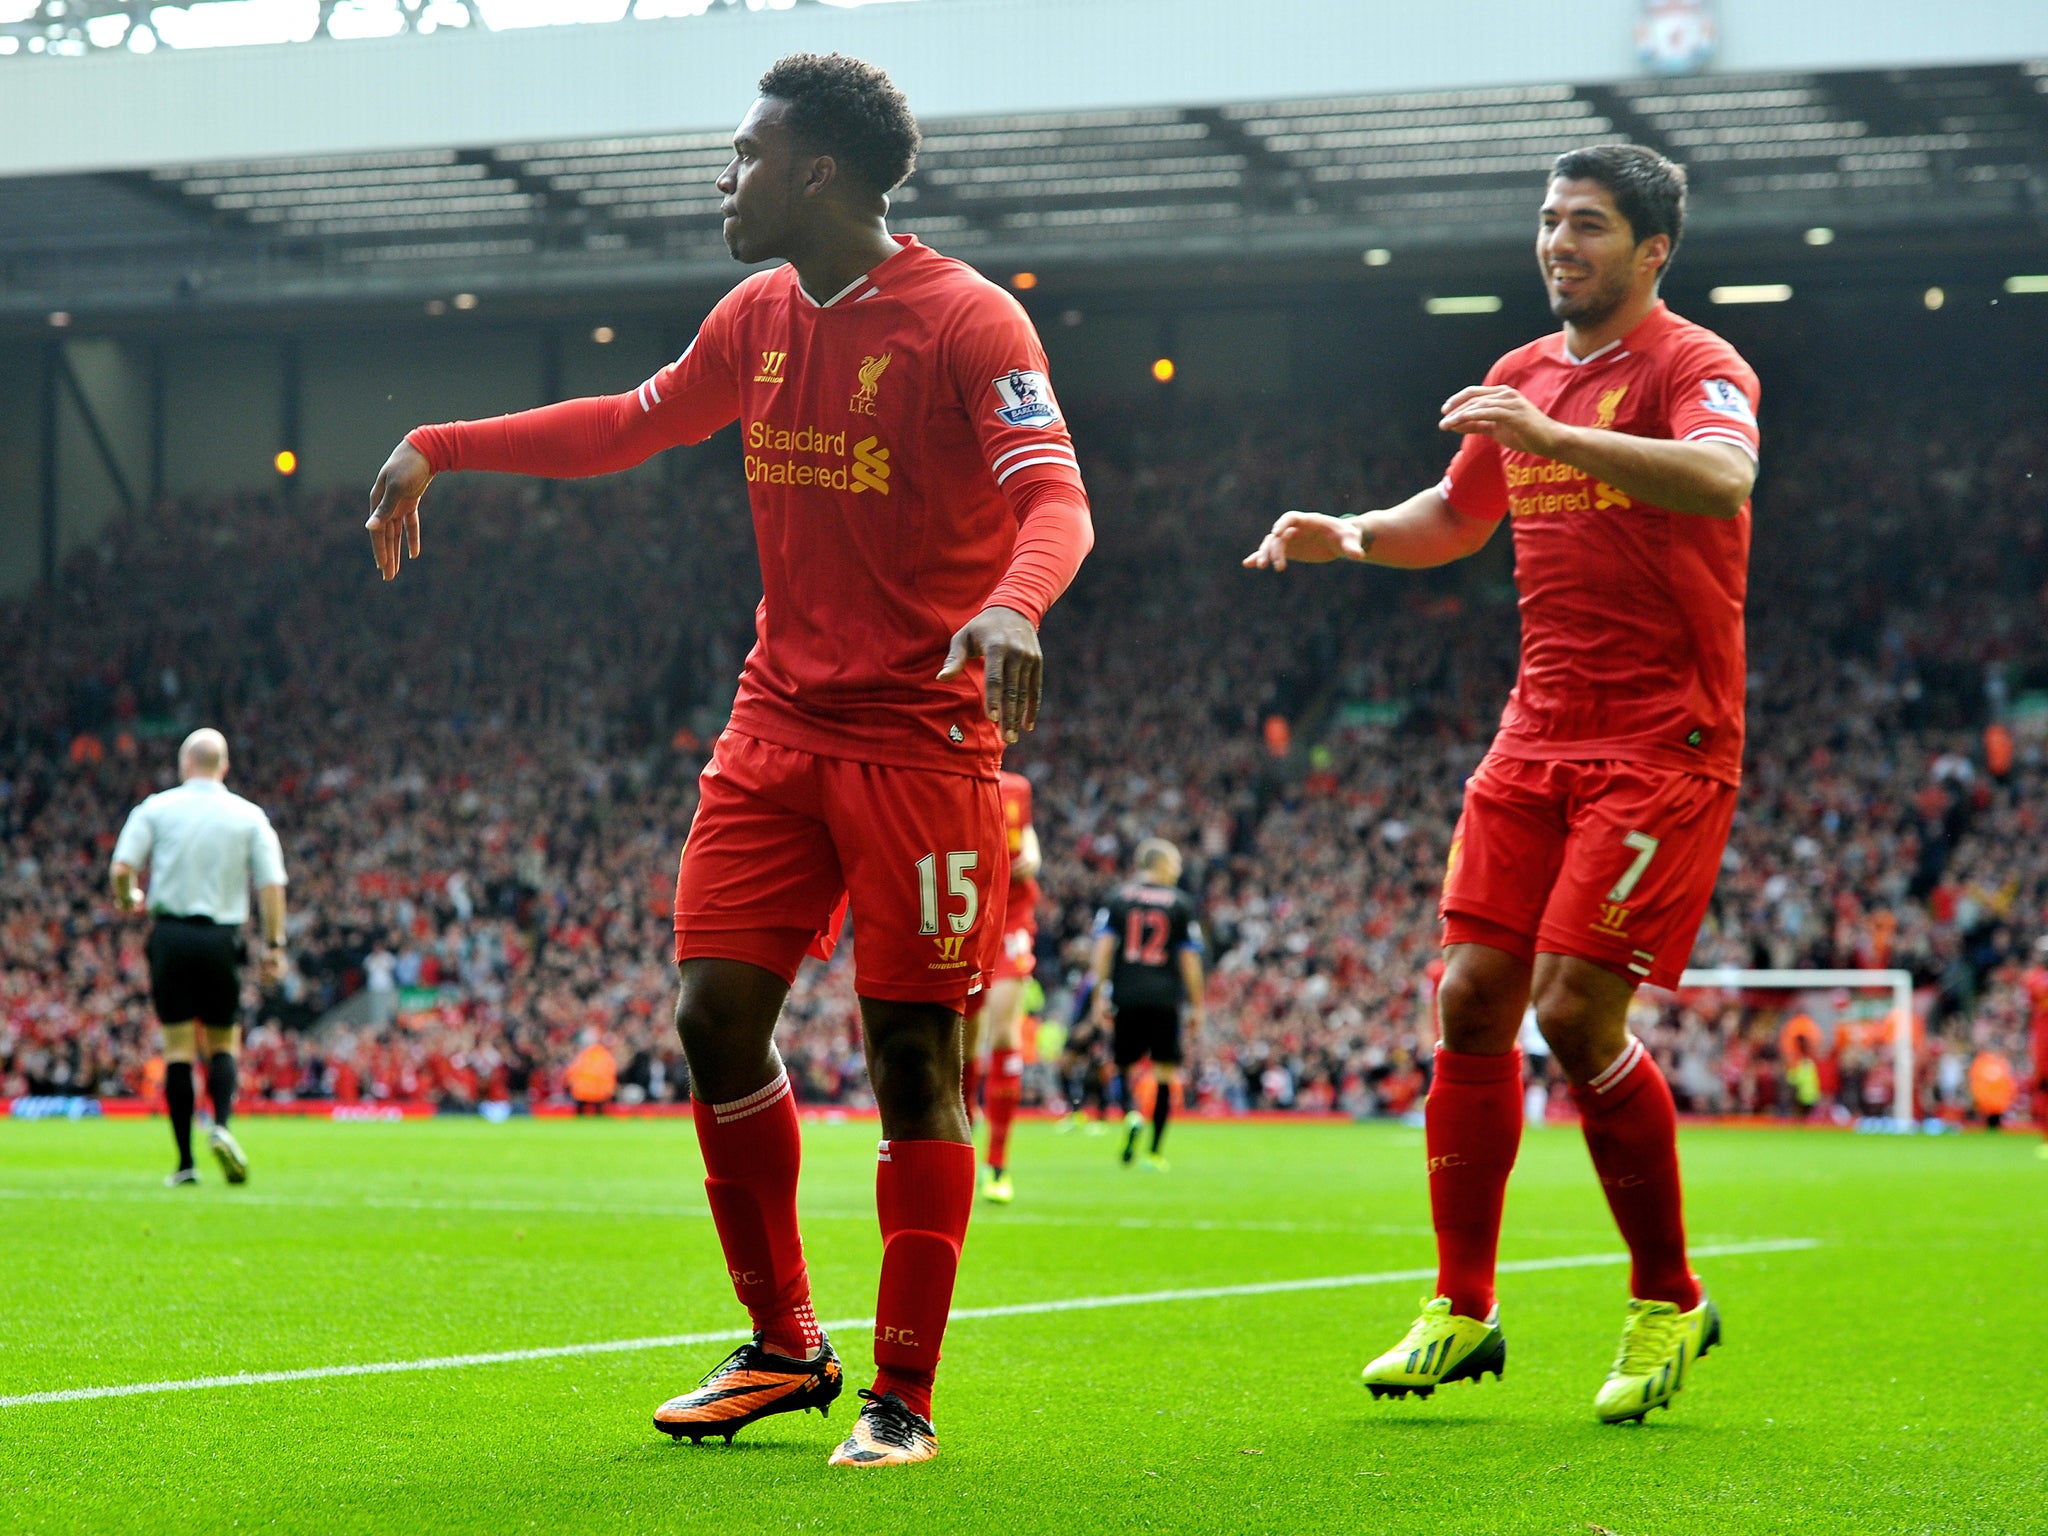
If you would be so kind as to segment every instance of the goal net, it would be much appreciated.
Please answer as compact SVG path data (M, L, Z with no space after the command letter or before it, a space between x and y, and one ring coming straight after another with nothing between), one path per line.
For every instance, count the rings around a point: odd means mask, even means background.
M1753 969L1715 968L1684 971L1674 1002L1664 1009L1665 1040L1675 1064L1673 1089L1696 1110L1809 1113L1831 1101L1855 1118L1888 1119L1901 1128L1915 1123L1916 1030L1911 973L1899 969Z

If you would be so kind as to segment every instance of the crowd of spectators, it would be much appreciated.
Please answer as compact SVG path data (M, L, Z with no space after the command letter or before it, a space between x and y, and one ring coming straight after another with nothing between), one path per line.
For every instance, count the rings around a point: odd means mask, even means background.
M475 1103L565 1101L578 1052L604 1043L624 1102L680 1099L688 1080L670 1025L670 889L701 769L745 651L758 587L740 475L717 443L632 475L571 486L483 479L443 482L426 503L426 557L387 586L370 565L356 496L252 496L164 504L120 523L70 560L57 587L0 606L0 1094L148 1094L154 1049L137 921L116 916L104 888L108 851L130 804L170 781L176 741L193 724L219 724L233 744L233 785L269 809L292 871L291 971L281 991L251 994L244 1092L265 1097ZM1195 1091L1220 1108L1406 1111L1427 1085L1436 891L1460 795L1512 681L1517 627L1506 534L1466 564L1423 575L1351 568L1254 575L1237 563L1280 509L1351 511L1397 499L1440 474L1445 445L1343 417L1183 404L1089 410L1075 425L1097 520L1097 551L1044 628L1048 681L1041 726L1011 757L1034 780L1045 861L1039 973L1056 1019L1083 965L1093 906L1146 834L1179 842L1211 936L1211 1003ZM2024 1077L2030 954L2048 925L2047 799L2048 438L2037 423L1930 400L1911 434L1878 429L1891 411L1779 423L1758 497L1750 615L1750 745L1742 805L1696 964L1905 966L1922 988L1929 1108L1968 1105L1967 1058L1997 1051ZM1637 1024L1690 1110L1855 1114L1890 1103L1881 1026L1829 1018L1814 1049L1786 1021L1811 999L1691 994L1643 999ZM780 1038L803 1098L858 1106L866 1096L847 950L798 978Z

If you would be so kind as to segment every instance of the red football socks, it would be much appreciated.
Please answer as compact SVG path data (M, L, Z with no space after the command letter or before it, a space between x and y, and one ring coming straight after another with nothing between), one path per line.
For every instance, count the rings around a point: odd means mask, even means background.
M1523 1123L1522 1058L1518 1049L1502 1055L1464 1054L1440 1048L1435 1054L1432 1083L1425 1105L1430 1200L1439 1256L1438 1294L1450 1297L1454 1314L1483 1320L1495 1306L1495 1269L1506 1187L1519 1147Z
M1611 1209L1632 1256L1631 1294L1638 1299L1669 1301L1687 1312L1700 1304L1700 1290L1687 1262L1676 1138L1675 1106L1667 1084L1650 1053L1632 1035L1621 1056L1598 1076L1571 1091L1581 1113L1585 1140Z
M992 1169L1007 1169L1007 1146L1012 1122L1021 1099L1022 1083L1022 1057L1019 1051L997 1052L991 1059L991 1070L986 1087L986 1108L989 1130L986 1162Z
M975 1159L972 1144L930 1140L890 1140L880 1143L877 1176L877 1209L884 1247L874 1337L877 1393L895 1392L911 1410L930 1420L932 1387L974 1193Z
M969 1056L963 1063L962 1074L962 1090L968 1125L972 1127L976 1119L977 1098L983 1082L980 1059Z
M763 1347L777 1354L804 1359L824 1338L815 1319L797 1219L797 1191L801 1152L799 1123L787 1075L779 1070L774 1080L756 1092L722 1105L691 1101L706 1172L706 1192L736 1294L748 1310Z

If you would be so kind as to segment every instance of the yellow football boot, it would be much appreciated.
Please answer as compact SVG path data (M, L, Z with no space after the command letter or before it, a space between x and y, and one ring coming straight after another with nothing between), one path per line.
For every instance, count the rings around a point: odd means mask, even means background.
M1361 1379L1374 1397L1430 1396L1437 1386L1458 1381L1477 1380L1490 1371L1498 1381L1504 1373L1506 1348L1497 1305L1485 1320L1454 1314L1449 1297L1439 1296L1426 1302L1424 1310L1401 1341L1365 1367Z
M1702 1296L1699 1307L1682 1313L1674 1303L1631 1299L1616 1360L1595 1401L1596 1415L1605 1423L1640 1422L1652 1408L1669 1407L1672 1398L1683 1388L1691 1363L1721 1342L1720 1316L1712 1301Z

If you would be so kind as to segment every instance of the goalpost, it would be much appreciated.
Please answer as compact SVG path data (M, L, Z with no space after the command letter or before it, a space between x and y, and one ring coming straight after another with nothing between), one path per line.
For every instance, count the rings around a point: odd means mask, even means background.
M1733 990L1768 989L1795 991L1839 987L1867 989L1889 988L1893 1000L1891 1013L1894 1087L1893 1121L1904 1126L1914 1124L1914 1022L1912 1004L1913 983L1910 971L1892 969L1756 969L1718 968L1685 970L1680 979L1680 990L1709 989Z

